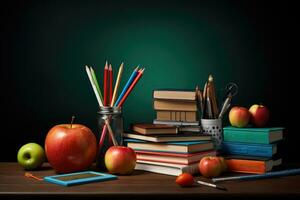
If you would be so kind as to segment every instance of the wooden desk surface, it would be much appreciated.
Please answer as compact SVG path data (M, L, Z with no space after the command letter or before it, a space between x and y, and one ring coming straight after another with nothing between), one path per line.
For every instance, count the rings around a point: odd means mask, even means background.
M17 163L6 163L2 162L0 165L0 198L3 199L3 197L18 199L30 198L59 197L74 199L83 197L88 198L93 198L106 197L110 199L113 197L130 197L130 199L135 199L135 197L149 197L153 196L178 198L183 199L191 198L200 199L203 197L219 198L234 197L274 197L278 196L291 197L300 197L300 175L268 179L247 181L232 181L220 183L228 189L228 191L223 191L204 186L198 186L187 188L181 188L174 183L176 177L151 173L142 171L135 171L131 176L119 176L118 180L67 187L57 185L24 177L24 172ZM43 170L31 172L35 175L41 177L54 174L54 172L50 167L46 165ZM196 177L196 179L209 181L201 177Z

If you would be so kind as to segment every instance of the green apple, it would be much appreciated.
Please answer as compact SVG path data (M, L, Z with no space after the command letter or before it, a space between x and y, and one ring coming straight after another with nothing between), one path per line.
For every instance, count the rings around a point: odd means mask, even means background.
M18 163L25 169L28 170L33 170L41 166L45 160L45 154L44 150L39 144L33 143L29 143L24 145L19 149L17 156Z

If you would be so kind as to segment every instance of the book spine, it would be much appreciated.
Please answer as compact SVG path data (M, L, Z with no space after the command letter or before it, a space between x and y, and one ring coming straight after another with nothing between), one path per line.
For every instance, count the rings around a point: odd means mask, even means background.
M256 145L240 144L227 143L223 143L222 146L222 151L226 154L238 155L253 156L268 157L272 157L273 153L273 145L266 145L260 146Z
M224 141L235 142L254 143L265 144L269 144L269 134L266 132L236 132L225 130L224 131Z
M261 174L266 172L266 166L264 161L248 160L230 159L226 159L226 163L229 171L236 172L248 173Z

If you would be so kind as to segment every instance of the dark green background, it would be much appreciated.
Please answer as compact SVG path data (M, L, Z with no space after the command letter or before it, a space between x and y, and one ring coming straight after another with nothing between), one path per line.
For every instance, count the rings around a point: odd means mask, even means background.
M84 124L97 132L96 121L97 103L84 69L86 64L94 67L102 86L102 74L105 61L112 63L115 75L121 62L125 63L121 86L123 86L134 68L138 65L146 68L144 75L124 105L123 110L126 129L133 122L151 122L155 116L152 105L152 90L160 88L179 88L194 89L196 85L203 86L209 74L214 76L218 95L222 95L225 85L229 82L236 82L239 86L239 94L233 100L233 104L248 107L256 103L262 103L268 106L271 111L270 125L288 127L288 119L280 117L288 112L278 97L278 91L283 91L284 73L282 46L285 42L281 36L283 18L278 11L283 9L281 4L268 4L262 1L118 1L14 1L4 9L5 15L3 26L5 30L2 39L2 57L1 66L4 95L2 99L3 113L5 117L4 121L11 129L3 134L8 144L4 146L10 152L1 156L1 160L15 160L17 149L27 142L43 143L48 130L56 124L69 122L72 115L76 115L76 122ZM291 146L285 150L287 154L293 151L293 142Z

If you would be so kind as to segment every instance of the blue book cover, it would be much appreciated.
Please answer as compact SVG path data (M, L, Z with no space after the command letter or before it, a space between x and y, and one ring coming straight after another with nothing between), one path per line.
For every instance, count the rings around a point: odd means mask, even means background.
M222 145L222 151L224 154L237 155L251 156L266 157L272 157L277 151L277 144L254 144L248 143L230 142L223 142Z

